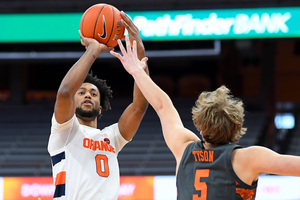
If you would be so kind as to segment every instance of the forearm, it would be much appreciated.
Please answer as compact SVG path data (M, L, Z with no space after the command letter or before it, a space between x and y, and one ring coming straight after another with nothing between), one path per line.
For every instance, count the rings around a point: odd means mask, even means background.
M139 60L140 60L146 56L145 51L144 45L143 45L142 41L138 44L137 49L137 56ZM148 75L149 73L148 68L145 69L145 70Z
M73 95L75 94L75 93L83 82L86 77L89 70L99 54L96 46L90 45L82 56L72 67L68 72L64 78L60 86L59 91L59 92L66 93Z
M145 112L148 106L148 102L146 98L144 96L139 87L138 87L136 82L134 82L133 100L133 102L134 106L140 110L142 111L140 112ZM147 66L144 70L146 73L148 77L149 75L149 71Z
M142 91L143 96L145 97L154 109L158 112L163 106L164 102L168 102L169 100L169 98L163 90L161 90L143 70L139 68L137 68L135 72L132 75L139 89L138 90Z

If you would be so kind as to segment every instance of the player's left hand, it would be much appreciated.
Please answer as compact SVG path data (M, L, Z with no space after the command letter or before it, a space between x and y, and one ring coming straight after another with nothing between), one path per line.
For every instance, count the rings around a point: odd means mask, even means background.
M124 25L128 32L130 41L130 45L133 46L133 41L135 40L137 43L137 51L139 58L140 59L144 57L145 55L145 50L140 34L138 27L134 24L130 17L123 11L121 11L121 15L123 20ZM124 39L123 37L122 39Z
M128 73L132 75L140 69L145 69L147 65L146 63L148 59L149 58L145 57L140 60L138 59L137 54L137 43L134 39L133 44L133 46L131 47L129 39L126 35L125 37L126 45L126 50L124 47L120 39L118 40L118 44L122 53L122 55L113 51L110 52L111 54L119 59Z

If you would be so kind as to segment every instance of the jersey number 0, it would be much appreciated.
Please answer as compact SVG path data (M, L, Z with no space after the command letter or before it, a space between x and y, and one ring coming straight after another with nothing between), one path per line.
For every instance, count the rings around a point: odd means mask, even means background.
M97 154L95 158L96 164L96 166L97 174L102 177L108 177L109 175L109 170L108 159L106 155Z

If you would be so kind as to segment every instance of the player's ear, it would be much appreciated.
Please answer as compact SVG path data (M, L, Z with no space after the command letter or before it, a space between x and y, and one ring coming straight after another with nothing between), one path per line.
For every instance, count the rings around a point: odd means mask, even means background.
M102 111L102 106L100 106L99 109L99 117L101 115Z

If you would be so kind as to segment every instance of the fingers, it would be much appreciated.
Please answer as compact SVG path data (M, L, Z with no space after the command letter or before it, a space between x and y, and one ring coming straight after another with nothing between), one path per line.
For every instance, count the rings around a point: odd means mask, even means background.
M114 48L113 47L109 47L103 44L104 48L103 47L104 51L103 49L104 52L109 52L114 50Z
M84 37L83 36L81 32L81 30L78 30L80 38Z
M130 53L131 51L131 46L130 41L128 37L125 37L126 45L127 53ZM123 55L124 55L124 54L123 53Z
M127 54L126 50L123 45L120 39L118 39L117 41L118 43L118 47L119 45L120 50L124 56L125 54L126 56L126 52ZM112 50L109 52L114 56L121 60L122 58L122 56L118 53L117 53ZM131 48L130 46L129 39L126 35L125 39L126 41L126 47L128 51L128 48L130 49ZM129 43L129 47L128 47L128 43Z
M129 23L130 25L133 24L133 23L129 16L123 11L121 11L121 15L124 20L127 24L127 27Z
M123 55L127 52L126 51L120 39L117 40L119 41L117 41L120 49ZM126 36L125 40L127 38Z
M147 67L147 65L148 57L143 57L145 58L142 58L141 62L143 63L142 68L144 71Z
M122 56L118 53L117 53L112 50L111 49L110 54L116 57L120 60L122 59Z
M127 54L131 54L133 51L133 55L137 56L137 43L134 39L133 43L133 47L132 48L130 42L129 37L125 36L126 46L126 50L122 43L120 39L117 40L120 50L121 51L123 56L125 56ZM122 57L121 55L117 53L112 50L111 49L110 53L115 56L119 58L123 58Z
M123 21L124 24L126 29L127 29L129 34L137 33L138 31L138 29L129 16L123 11L121 11L121 14Z
M85 40L87 38L82 34L81 30L78 30L80 38L82 39L80 40Z
M122 22L127 30L130 31L132 30L129 30L130 28L128 24L126 23L127 22L122 19Z
M84 47L85 45L85 48L87 48L85 40L85 38L82 33L81 30L78 30L81 41L81 43Z
M135 39L133 42L133 52L136 57L137 55L137 43Z
M141 62L146 63L148 61L148 57L144 57L141 61Z

